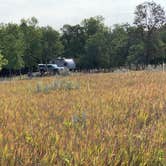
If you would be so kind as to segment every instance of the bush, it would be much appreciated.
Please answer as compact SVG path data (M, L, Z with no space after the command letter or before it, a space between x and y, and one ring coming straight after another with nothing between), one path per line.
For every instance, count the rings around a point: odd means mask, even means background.
M48 93L53 90L72 90L79 89L80 87L79 83L71 81L63 80L54 80L52 83L48 84L44 84L41 82L37 83L36 87L35 88L35 92L38 93Z

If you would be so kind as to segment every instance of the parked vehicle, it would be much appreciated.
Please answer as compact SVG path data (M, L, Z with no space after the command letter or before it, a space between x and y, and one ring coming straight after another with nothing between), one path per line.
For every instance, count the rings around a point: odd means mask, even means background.
M64 67L60 67L56 64L38 64L39 72L42 74L40 75L45 75L43 74L47 73L51 75L59 74L61 73L59 72L64 70Z
M58 58L49 62L53 63L58 65L57 66L61 67L65 67L69 69L69 70L73 70L77 67L76 66L74 59L60 58Z

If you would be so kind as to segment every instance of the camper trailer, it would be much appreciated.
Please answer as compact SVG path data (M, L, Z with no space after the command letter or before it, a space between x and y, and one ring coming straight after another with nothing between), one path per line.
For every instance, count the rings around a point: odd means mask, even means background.
M57 58L57 59L50 61L50 63L55 64L59 67L65 67L69 69L70 70L74 70L76 67L76 65L73 59L61 58Z

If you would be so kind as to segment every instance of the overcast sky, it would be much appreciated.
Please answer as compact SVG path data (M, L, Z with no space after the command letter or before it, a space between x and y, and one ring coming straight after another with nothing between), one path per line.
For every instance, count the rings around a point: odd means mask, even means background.
M133 23L134 14L135 6L145 1L146 0L0 0L0 22L6 23L9 22L16 22L18 23L21 18L28 18L34 16L37 18L41 26L49 25L55 27L53 28L59 29L65 24L70 24L72 25L80 23L84 19L93 16L102 15L105 19L106 25L110 26L117 23L127 23L125 22ZM166 0L155 0L155 2L161 4L166 10Z

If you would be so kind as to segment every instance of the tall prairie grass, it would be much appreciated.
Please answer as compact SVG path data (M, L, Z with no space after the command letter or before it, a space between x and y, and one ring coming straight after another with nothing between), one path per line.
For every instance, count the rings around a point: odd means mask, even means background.
M131 72L120 74L89 74L55 78L51 77L47 78L41 78L30 80L14 81L4 82L0 83L0 165L19 165L17 166L26 165L49 165L74 165L81 166L88 165L93 166L114 165L112 166L128 165L135 166L139 165L146 166L166 165L166 73L159 72L154 73L148 72ZM45 86L52 85L48 93L40 89L39 81ZM72 88L74 85L79 85L79 88ZM37 90L38 94L33 92L39 86ZM64 86L58 84L59 80Z

